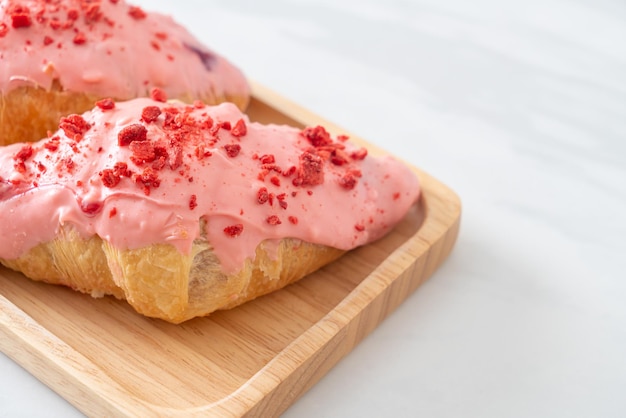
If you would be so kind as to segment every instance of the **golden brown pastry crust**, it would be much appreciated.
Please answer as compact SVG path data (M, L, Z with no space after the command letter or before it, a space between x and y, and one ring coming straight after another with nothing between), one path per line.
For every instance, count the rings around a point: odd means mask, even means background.
M24 86L16 88L0 96L0 146L18 142L34 142L46 137L49 131L55 131L58 127L60 118L72 114L81 114L93 108L95 102L104 98L96 95L67 91L55 80L50 90L38 87ZM212 92L203 97L193 97L189 95L169 98L191 103L197 99L209 105L218 104L224 102L231 102L244 111L249 103L249 97L222 95ZM112 98L116 100L124 98Z
M141 314L175 323L179 323L198 316L205 316L217 310L232 308L248 301L286 286L340 257L345 251L288 238L281 240L276 253L267 250L264 242L257 246L256 259L247 261L243 269L235 274L226 275L222 272L219 262L206 241L197 239L190 254L186 256L170 245L160 244L132 250L122 250L115 248L98 237L82 238L69 226L64 226L55 240L37 246L18 259L0 261L5 266L21 272L29 278L53 284L64 285L95 297L110 295L127 300L130 305Z

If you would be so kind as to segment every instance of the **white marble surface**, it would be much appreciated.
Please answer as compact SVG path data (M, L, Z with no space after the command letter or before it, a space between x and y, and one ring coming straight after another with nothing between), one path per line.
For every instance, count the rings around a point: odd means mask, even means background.
M621 0L536 0L514 1L413 0L185 1L143 1L137 3L172 14L211 46L227 55L254 79L370 141L379 144L440 179L459 194L464 204L462 228L454 253L436 274L335 368L285 413L285 417L626 417L626 263L624 259L626 223L626 3ZM80 417L75 409L5 357L0 355L0 417Z

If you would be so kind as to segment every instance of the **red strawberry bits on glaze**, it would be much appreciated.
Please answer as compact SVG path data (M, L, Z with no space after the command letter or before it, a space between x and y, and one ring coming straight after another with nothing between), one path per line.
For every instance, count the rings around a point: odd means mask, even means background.
M296 177L293 181L293 184L297 186L311 186L323 184L324 178L323 162L322 158L315 154L313 154L307 151L300 155L299 159L300 165L296 171Z
M240 235L243 231L244 227L243 224L235 224L224 228L224 232L227 236L232 237L236 237Z
M157 106L148 106L142 109L142 120L147 123L150 123L156 121L157 119L161 114L161 109Z
M143 125L139 124L133 124L123 128L118 134L118 144L121 146L127 146L131 143L135 141L147 141L147 129Z
M106 99L99 100L96 104L97 107L104 111L114 109L115 107L115 103L112 99L108 98L104 98Z
M241 137L246 135L247 131L247 127L244 120L243 119L239 119L231 130L231 134L236 137Z
M227 154L230 158L233 158L238 156L241 150L241 146L238 144L228 144L224 146L224 148Z
M84 134L92 127L81 115L75 115L75 114L67 117L61 118L59 126L64 132L67 137L74 140L78 142L82 139Z

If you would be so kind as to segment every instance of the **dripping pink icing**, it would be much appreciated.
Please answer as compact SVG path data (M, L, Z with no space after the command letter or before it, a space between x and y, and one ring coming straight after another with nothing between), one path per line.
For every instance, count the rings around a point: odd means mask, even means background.
M3 94L18 86L27 85L49 89L56 78L66 90L124 99L147 96L152 87L162 88L171 97L212 97L212 93L222 95L226 92L240 97L249 95L249 88L243 74L228 61L205 47L184 28L165 15L145 12L141 9L127 4L122 0L117 1L107 0L2 0L0 6L0 89Z
M61 224L71 224L85 237L96 234L119 248L138 248L156 243L169 243L183 253L189 253L194 239L199 237L199 218L206 219L207 237L226 272L237 271L247 258L252 258L259 242L291 237L347 250L379 238L404 216L419 195L418 179L409 168L390 157L374 157L344 137L333 137L320 127L301 130L292 127L252 123L232 103L210 107L158 102L148 99L136 99L88 111L82 117L75 115L62 120L62 128L49 138L33 144L13 144L0 150L0 258L13 259L40 243L53 240Z

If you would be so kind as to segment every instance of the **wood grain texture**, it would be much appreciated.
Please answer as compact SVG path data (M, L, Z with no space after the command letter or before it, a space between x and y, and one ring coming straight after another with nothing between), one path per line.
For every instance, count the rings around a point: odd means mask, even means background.
M459 199L452 191L424 172L416 169L424 194L403 221L383 239L354 251L297 283L232 310L174 325L137 315L126 303L111 298L95 299L62 287L33 282L10 270L0 268L0 349L88 416L227 416L277 416L319 379L369 333L443 262L452 249L458 233L461 209ZM299 125L325 124L333 133L348 133L260 86L254 85L254 97L248 112L252 120ZM376 154L383 151L354 137Z

